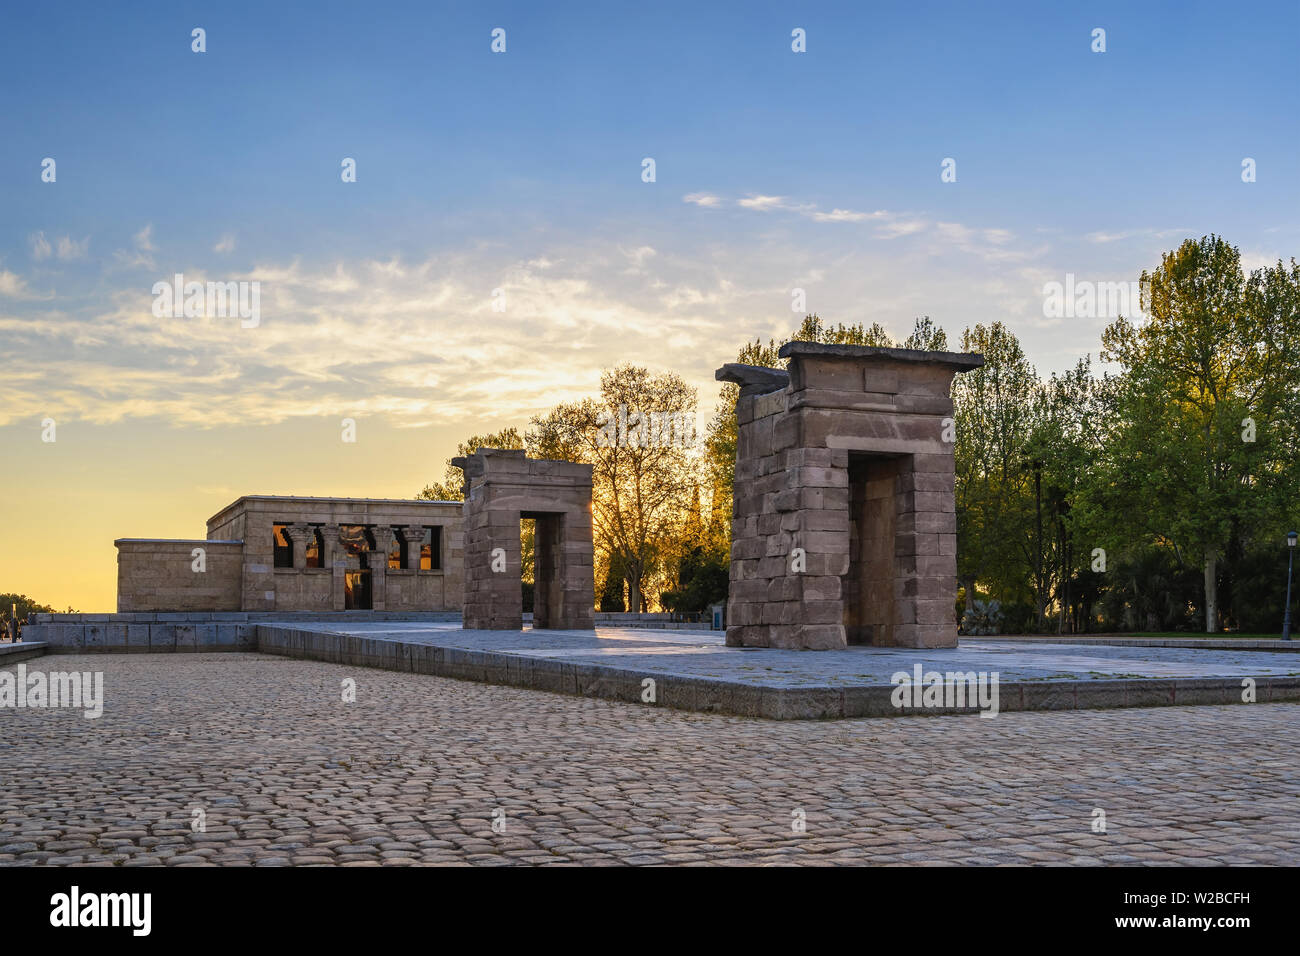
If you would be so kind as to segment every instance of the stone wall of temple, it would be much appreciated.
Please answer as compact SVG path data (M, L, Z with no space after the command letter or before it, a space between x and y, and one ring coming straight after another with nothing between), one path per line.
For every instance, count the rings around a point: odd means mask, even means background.
M118 552L117 611L124 612L167 611L235 611L240 609L243 543L239 541L155 539L120 539L115 542Z
M210 538L239 534L244 543L240 609L246 611L301 611L362 609L378 611L459 611L464 596L462 503L399 499L357 499L246 495L213 516L207 524ZM438 528L436 568L420 568L420 535L429 527ZM294 560L291 567L275 567L275 526L284 524ZM388 551L403 540L407 542L404 567L389 567ZM366 572L366 603L357 604L362 592L356 574ZM307 567L308 548L317 549L319 567ZM366 529L364 536L349 539L348 531L359 527Z
M238 499L209 520L207 539L118 539L118 612L329 612L346 610L443 612L461 610L464 583L462 503L412 500L250 496Z

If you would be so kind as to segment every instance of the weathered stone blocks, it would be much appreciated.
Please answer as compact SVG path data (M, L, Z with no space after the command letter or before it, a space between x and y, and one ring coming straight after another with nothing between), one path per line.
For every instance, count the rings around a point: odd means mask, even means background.
M481 449L473 455L452 460L465 473L464 530L465 591L463 625L467 629L522 630L522 606L520 521L534 518L536 528L534 552L534 628L589 629L594 628L593 538L591 513L592 465L567 462L529 459L519 450Z
M794 342L782 347L781 356L790 360L789 372L731 364L718 370L717 378L740 385L727 643L731 645L823 649L854 643L920 647L955 646L955 519L952 446L945 439L945 417L952 414L950 390L953 375L983 364L979 355Z

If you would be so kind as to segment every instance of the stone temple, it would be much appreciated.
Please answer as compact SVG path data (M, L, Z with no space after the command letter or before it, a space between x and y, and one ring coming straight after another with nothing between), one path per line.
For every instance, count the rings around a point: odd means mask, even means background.
M726 644L812 650L859 645L926 648L955 646L956 532L951 384L955 375L983 365L981 355L794 342L780 349L789 371L729 363L717 371L716 378L740 385ZM592 465L530 459L518 450L484 449L453 461L464 471L464 501L245 496L208 519L206 539L118 539L118 613L87 624L80 615L50 615L50 627L107 628L104 644L132 643L131 627L149 628L148 646L174 638L167 629L207 629L173 643L221 643L223 629L282 614L461 615L464 629L519 630L523 628L520 521L535 521L533 628L585 629L594 627Z
M790 360L788 371L735 364L717 370L717 379L740 385L727 633L727 645L803 649L833 649L855 644L930 648L957 646L954 593L956 578L956 530L951 386L954 375L983 365L982 355L790 342L778 354Z
M458 611L462 603L461 504L456 502L398 499L335 498L251 495L239 498L208 519L205 539L118 538L117 612L263 612L378 611L401 612Z

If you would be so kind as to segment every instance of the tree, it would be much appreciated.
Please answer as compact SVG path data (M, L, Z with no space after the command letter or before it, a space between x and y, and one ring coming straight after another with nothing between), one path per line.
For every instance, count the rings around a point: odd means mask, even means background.
M1149 290L1149 321L1139 324L1122 316L1103 332L1103 358L1117 362L1122 370L1106 463L1115 520L1122 514L1125 527L1200 559L1203 578L1205 631L1219 630L1218 581L1220 559L1234 535L1255 535L1283 516L1296 491L1297 426L1300 418L1300 269L1294 261L1243 275L1239 250L1212 234L1165 255L1159 268L1141 278Z
M24 595L13 593L0 594L0 634L7 634L8 623L12 620L21 623L27 621L33 613L55 613L54 607L40 604ZM75 613L73 608L69 606L65 613Z
M1028 444L1034 427L1038 377L1015 336L999 321L989 326L977 325L962 332L962 351L983 353L986 364L956 377L953 388L955 415L955 467L959 578L964 582L968 602L974 597L975 583L981 579L993 585L1002 599L1019 598L1027 592L1028 572L1024 543L1032 528L1033 470Z
M517 428L512 426L495 433L473 436L458 444L456 456L465 457L472 455L481 448L521 449L526 445ZM445 466L443 481L429 484L415 496L419 499L450 501L458 501L463 500L464 473L448 459Z
M695 451L694 416L697 404L696 392L674 373L653 374L645 368L625 365L602 373L599 398L560 405L544 416L534 417L528 438L530 453L538 457L564 457L593 464L593 528L597 549L606 551L605 561L621 563L628 589L629 611L640 612L652 581L660 579L698 478L698 456Z
M948 351L948 344L946 334L942 328L934 325L929 316L922 316L915 320L913 331L902 344L902 348L917 350L936 351Z
M1100 581L1091 569L1092 548L1079 544L1089 542L1088 512L1080 506L1099 445L1097 430L1105 381L1100 382L1091 375L1091 356L1084 356L1073 369L1052 377L1035 390L1031 429L1023 452L1033 478L1034 533L1024 538L1039 629L1045 627L1048 605L1055 600L1058 611L1057 632L1065 631L1068 616L1071 631L1083 628L1091 604L1095 602Z

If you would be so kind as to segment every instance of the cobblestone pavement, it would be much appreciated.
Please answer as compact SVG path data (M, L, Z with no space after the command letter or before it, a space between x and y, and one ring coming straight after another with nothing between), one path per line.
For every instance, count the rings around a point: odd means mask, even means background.
M54 656L27 662L27 670L103 670L104 716L87 720L79 710L0 710L0 864L618 864L1034 864L1300 864L1300 820L1295 813L1300 782L1300 705L1285 704L906 718L770 723L259 655L230 654ZM344 678L356 680L356 703L342 702ZM1092 832L1097 809L1105 812L1106 833ZM493 832L493 811L504 814L504 833ZM191 829L201 811L206 832Z

